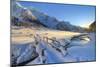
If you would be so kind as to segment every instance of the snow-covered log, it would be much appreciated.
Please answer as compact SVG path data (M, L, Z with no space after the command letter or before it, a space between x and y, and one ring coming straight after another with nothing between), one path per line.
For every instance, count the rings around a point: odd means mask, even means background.
M32 45L34 44L24 44L26 45L21 44L19 45L13 45L13 47L12 48L16 47L15 48L17 49L12 49L12 61L12 65L24 65L35 59L37 56L38 58L38 55L36 51L34 46Z

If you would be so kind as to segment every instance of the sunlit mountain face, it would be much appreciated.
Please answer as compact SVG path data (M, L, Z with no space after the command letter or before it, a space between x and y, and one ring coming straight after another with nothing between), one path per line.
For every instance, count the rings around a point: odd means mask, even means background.
M23 6L28 7L30 6L40 11L41 12L42 12L52 17L54 17L61 21L69 21L71 24L79 26L84 26L85 24L87 28L87 24L90 22L94 21L95 19L95 6L90 6L84 5L86 6L77 5L67 4L69 5L61 4L55 4L51 3L53 4L47 3L43 3L31 2L22 1L18 2Z

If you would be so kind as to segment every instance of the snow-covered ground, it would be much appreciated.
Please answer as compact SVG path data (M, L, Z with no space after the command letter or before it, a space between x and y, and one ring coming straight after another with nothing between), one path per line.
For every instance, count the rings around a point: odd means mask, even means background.
M95 45L95 33L84 33L72 32L66 31L50 30L37 30L33 28L21 28L17 29L12 29L12 41L11 48L12 46L11 50L13 55L13 58L12 58L15 63L15 64L19 64L23 62L27 61L33 58L35 58L29 62L26 63L26 65L39 64L57 63L69 62L73 62L88 61L95 61L96 57L95 50L96 43ZM17 58L16 59L16 60L13 59Z

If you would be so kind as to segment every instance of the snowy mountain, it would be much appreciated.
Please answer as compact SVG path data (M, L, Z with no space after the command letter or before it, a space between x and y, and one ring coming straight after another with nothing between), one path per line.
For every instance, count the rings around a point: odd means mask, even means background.
M29 23L30 22L34 24L34 23L38 24L37 23L42 25L43 26L47 27L48 28L60 30L71 31L84 31L84 29L80 27L76 26L73 25L68 22L64 21L60 21L53 17L51 17L45 14L34 9L35 8L32 9L21 6L18 2L13 2L12 5L13 6L12 9L12 16L13 16L19 20L20 21L25 23Z
M12 21L13 20L17 22L32 22L36 20L36 17L32 15L31 11L26 8L23 7L18 3L14 1L13 3L12 1L12 15L11 13L12 17Z

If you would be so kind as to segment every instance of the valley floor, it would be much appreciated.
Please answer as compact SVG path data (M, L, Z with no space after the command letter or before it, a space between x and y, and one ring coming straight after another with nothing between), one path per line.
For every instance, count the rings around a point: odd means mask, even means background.
M95 52L96 48L96 46L95 48L96 44L95 37L96 34L94 32L90 33L80 33L76 32L62 31L54 30L44 29L28 28L23 28L23 27L21 28L13 27L11 33L11 43L12 41L11 48L11 54L13 54L13 56L11 56L12 64L20 64L33 58L34 56L35 58L35 59L30 61L23 65L43 64L54 63L72 62L89 61L95 61L96 59L96 53L95 55L96 51Z

